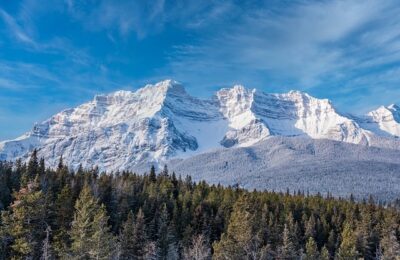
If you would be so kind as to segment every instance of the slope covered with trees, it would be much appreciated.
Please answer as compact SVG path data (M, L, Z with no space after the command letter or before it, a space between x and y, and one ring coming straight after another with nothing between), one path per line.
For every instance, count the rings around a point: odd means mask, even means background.
M319 196L308 196L300 192L293 194L255 191L251 192L235 187L211 186L204 182L194 183L190 177L181 178L165 169L157 174L153 168L145 175L123 172L113 175L99 174L97 169L70 171L61 160L56 170L46 169L44 160L39 160L34 152L28 164L0 162L0 253L1 259L209 259L354 259L361 257L368 259L395 259L400 256L399 234L400 214L395 207L375 204L372 199L365 203Z

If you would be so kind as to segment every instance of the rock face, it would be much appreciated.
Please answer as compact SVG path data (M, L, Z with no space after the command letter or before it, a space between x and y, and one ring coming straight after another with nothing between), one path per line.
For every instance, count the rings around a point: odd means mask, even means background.
M151 164L162 164L171 159L188 157L219 148L248 147L274 136L302 136L314 139L327 139L349 143L379 146L378 138L384 137L386 143L400 135L400 109L396 106L382 107L362 117L346 116L337 112L329 100L314 98L305 93L294 91L284 94L269 94L236 86L218 91L214 97L209 100L203 100L190 96L180 84L170 79L153 85L148 85L134 92L128 91L119 91L106 95L98 95L91 101L75 108L62 111L42 123L35 125L31 131L17 139L0 143L0 160L14 160L18 158L27 158L33 149L38 149L39 155L45 157L52 167L56 165L60 156L73 168L77 168L81 163L83 167L98 166L102 169L109 171L146 167Z

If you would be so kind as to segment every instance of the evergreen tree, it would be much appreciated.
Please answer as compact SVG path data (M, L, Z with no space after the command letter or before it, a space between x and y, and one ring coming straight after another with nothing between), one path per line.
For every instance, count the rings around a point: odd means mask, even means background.
M91 242L90 255L92 259L105 259L103 260L109 259L115 253L113 250L115 247L115 243L114 238L111 233L108 224L108 218L107 213L104 205L101 205L94 216L92 224L93 233L91 237Z
M71 241L69 233L73 219L74 213L73 195L69 185L65 185L60 192L57 196L55 203L56 225L56 229L54 232L54 240L53 247L54 245L54 250L57 256L60 257L67 255L69 249L71 245Z
M288 226L285 224L283 233L283 237L282 244L279 249L279 255L278 259L294 259L298 258L298 253L296 249L289 230Z
M314 239L310 236L306 244L306 254L304 259L307 260L315 260L319 259L319 255L317 246Z
M123 223L121 232L120 233L118 240L119 240L120 252L120 259L134 259L134 246L135 242L134 237L134 225L135 227L134 219L132 211L130 211L128 215L127 220Z
M169 224L169 214L167 209L166 204L163 204L162 210L160 216L157 237L157 253L158 259L164 259L166 260L170 258L175 256L177 251L175 237L173 233L172 227Z
M120 234L119 239L121 250L121 259L144 259L145 254L144 250L146 243L146 238L144 216L143 212L140 208L136 218L135 222L132 211L129 212L128 217L126 221L123 225L122 230Z
M400 259L400 246L399 241L398 241L394 230L392 229L387 232L383 237L381 243L381 247L383 251L382 258L382 260L397 259L395 260Z
M37 155L37 151L38 150L34 149L31 156L29 161L28 163L28 167L27 169L29 181L34 180L35 178L39 173L39 164Z
M75 213L71 231L72 247L71 245L72 257L79 259L87 259L92 257L95 259L108 259L112 252L111 248L113 247L113 239L107 224L108 220L106 213L105 206L98 206L98 200L94 198L88 185L85 185L81 192L79 197L75 204Z
M353 229L351 227L350 223L346 223L343 230L342 235L342 241L339 248L337 255L338 260L342 260L357 259L358 257L358 253L356 249L356 240Z
M311 216L307 222L306 224L305 231L305 236L308 240L309 237L315 238L316 236L316 230L315 225L316 227L316 222L314 216L315 215L311 215Z
M214 245L214 259L224 259L228 258L233 259L244 259L254 255L260 254L261 242L255 231L255 216L251 212L251 205L247 196L241 196L235 204L232 214L230 218L229 225L226 233L222 235L221 240Z
M11 251L12 249L11 256L14 258L39 258L41 250L41 243L44 237L46 227L45 218L46 214L44 204L44 198L43 194L39 189L37 181L27 184L27 187L21 188L18 192L14 194L15 199L10 209L12 211L8 214L3 214L3 225L7 229L3 231L12 238Z
M149 179L151 182L155 182L156 180L156 174L154 165L152 165L150 170Z
M325 246L321 249L320 258L322 260L329 260L330 258L330 254L327 248Z

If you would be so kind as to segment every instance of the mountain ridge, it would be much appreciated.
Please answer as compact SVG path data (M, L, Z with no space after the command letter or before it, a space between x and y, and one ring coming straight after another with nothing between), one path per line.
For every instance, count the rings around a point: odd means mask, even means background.
M61 111L43 122L35 125L31 131L16 139L0 142L0 160L14 160L18 158L27 158L33 149L38 149L40 155L50 161L50 166L55 166L60 156L74 169L81 164L85 167L97 165L104 170L113 171L133 168L141 164L163 164L174 158L185 158L215 149L252 146L273 136L303 136L315 139L326 139L372 146L388 146L392 149L397 149L398 145L392 143L400 134L400 111L396 105L381 107L363 116L347 116L338 112L330 100L315 98L303 92L296 91L280 94L272 94L252 89L247 89L241 85L220 89L211 99L202 99L189 95L182 84L172 80L165 80L153 85L149 84L135 91L118 91L105 95L96 95L94 99L79 106Z

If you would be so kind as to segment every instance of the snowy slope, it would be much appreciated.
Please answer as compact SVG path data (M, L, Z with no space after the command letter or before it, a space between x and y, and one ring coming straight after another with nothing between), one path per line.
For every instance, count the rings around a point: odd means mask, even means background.
M400 137L400 108L396 105L392 104L392 105L386 107L382 106L375 110L370 112L360 120L363 127L377 133L379 133L382 135Z
M40 156L44 157L50 162L50 166L56 165L60 155L72 167L76 168L81 163L85 167L96 165L101 169L109 171L147 167L151 164L163 164L174 158L186 158L215 149L252 146L273 136L302 136L314 139L327 139L357 144L389 147L397 149L399 145L393 141L400 131L399 109L395 106L381 108L362 117L345 116L337 112L329 100L314 98L305 93L294 91L283 94L270 94L238 86L220 90L209 101L190 96L181 84L171 80L166 80L153 85L148 85L136 91L119 91L106 95L98 95L91 101L74 108L65 110L34 126L31 131L17 139L0 143L0 160L14 160L18 158L27 158L32 150L38 148Z
M242 187L249 189L284 191L288 188L293 192L298 190L315 194L319 192L325 195L329 192L336 196L347 197L352 194L359 198L366 198L371 194L376 199L391 201L400 197L400 150L387 149L328 140L299 137L289 137L275 136L250 147L239 147L200 154L184 160L172 160L169 165L170 169L184 176L189 173L195 181L205 180L210 183L228 185L238 184Z

